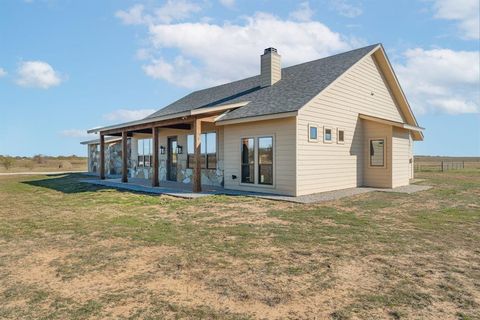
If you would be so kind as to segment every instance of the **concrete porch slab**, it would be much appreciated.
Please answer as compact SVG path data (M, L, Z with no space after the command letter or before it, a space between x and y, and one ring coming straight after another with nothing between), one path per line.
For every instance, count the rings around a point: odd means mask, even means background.
M361 187L344 189L301 196L296 197L262 193L231 190L218 187L202 185L202 193L193 193L191 190L191 185L178 182L168 182L162 181L160 187L150 187L150 180L142 179L129 179L129 183L122 183L120 179L111 179L101 180L97 178L91 178L89 179L80 179L81 182L144 193L156 194L160 195L163 194L181 198L192 199L215 195L246 196L278 201L285 201L304 204L316 203L335 200L351 196L375 191L380 192L393 192L411 194L416 192L428 190L432 186L415 185L411 185L388 189Z

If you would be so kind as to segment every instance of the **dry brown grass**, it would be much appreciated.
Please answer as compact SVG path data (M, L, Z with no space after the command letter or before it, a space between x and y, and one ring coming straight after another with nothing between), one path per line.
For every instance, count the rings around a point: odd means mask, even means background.
M187 318L194 319L286 319L479 319L480 309L480 171L423 174L427 184L435 185L432 190L411 195L384 193L372 193L316 205L301 205L248 198L219 196L191 201L123 192L80 184L76 176L0 177L0 319L93 319L106 318L129 319Z
M8 157L11 161L11 167L7 169L0 161L0 173L19 172L44 172L67 171L87 171L87 158L84 157L70 156L50 157L46 156L37 156L35 157ZM3 156L0 155L0 160Z

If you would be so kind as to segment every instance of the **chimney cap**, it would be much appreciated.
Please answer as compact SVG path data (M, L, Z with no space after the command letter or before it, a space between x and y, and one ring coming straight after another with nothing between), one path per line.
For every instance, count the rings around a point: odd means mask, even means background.
M277 49L272 47L270 47L265 49L264 50L264 54L273 53L271 52L276 53L277 53Z

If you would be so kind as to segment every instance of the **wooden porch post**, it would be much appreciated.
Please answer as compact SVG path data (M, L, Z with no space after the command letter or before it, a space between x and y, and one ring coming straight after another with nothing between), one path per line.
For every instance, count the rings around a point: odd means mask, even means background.
M103 134L101 132L100 134L100 179L105 179L105 139Z
M127 131L123 131L122 134L122 182L124 183L128 182L128 151L127 142L128 138Z
M200 119L196 118L193 123L194 129L194 152L195 160L193 174L193 192L201 192L201 135L201 123Z
M158 127L154 127L152 128L153 134L153 149L152 158L153 156L152 163L153 167L152 182L152 186L154 187L158 187L159 185L159 129Z

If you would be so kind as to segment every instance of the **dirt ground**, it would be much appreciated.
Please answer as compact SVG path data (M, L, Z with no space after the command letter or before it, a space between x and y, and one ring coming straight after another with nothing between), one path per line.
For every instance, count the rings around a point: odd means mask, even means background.
M434 189L410 195L376 192L314 205L303 205L241 197L218 196L193 200L188 200L131 193L79 183L77 175L0 177L0 319L336 319L480 319L480 170L423 174L424 184L433 185Z

